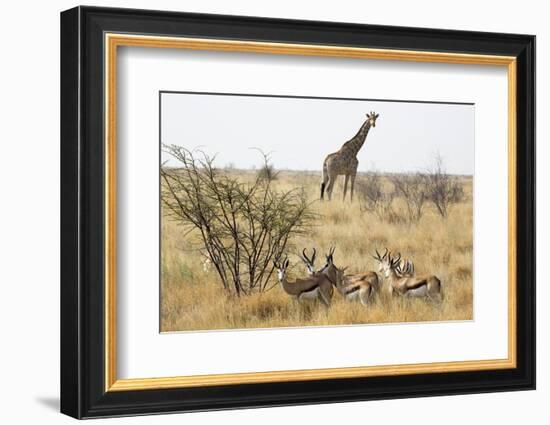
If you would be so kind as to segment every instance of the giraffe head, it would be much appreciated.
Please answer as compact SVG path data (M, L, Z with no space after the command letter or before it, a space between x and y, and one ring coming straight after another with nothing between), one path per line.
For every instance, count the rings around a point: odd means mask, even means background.
M367 116L367 120L370 124L371 127L375 127L375 124L379 114L377 114L373 111L370 112L370 113L365 116Z

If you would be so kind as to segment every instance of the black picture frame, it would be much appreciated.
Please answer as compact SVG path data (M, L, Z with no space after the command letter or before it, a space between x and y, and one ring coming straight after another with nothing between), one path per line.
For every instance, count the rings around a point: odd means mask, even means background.
M81 418L321 403L535 389L535 37L530 35L474 32L229 16L109 8L77 7L61 13L61 412L76 418ZM104 36L106 32L130 33L240 40L255 40L279 43L305 43L322 45L514 56L517 60L517 367L512 369L288 382L111 392L105 391L104 292L104 186L105 171L104 156Z

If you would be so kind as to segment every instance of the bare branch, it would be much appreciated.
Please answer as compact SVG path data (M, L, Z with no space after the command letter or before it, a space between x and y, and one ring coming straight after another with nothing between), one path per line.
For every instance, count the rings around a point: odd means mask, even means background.
M266 290L273 272L272 261L291 245L291 238L307 231L314 217L304 190L275 191L270 180L259 175L250 183L242 183L231 174L215 169L213 159L203 152L195 150L191 151L179 146L163 146L163 150L178 163L180 167L167 167L165 163L161 169L162 185L161 195L166 215L188 228L196 228L204 246L204 251L214 265L223 286L229 293L239 296ZM266 165L270 156L263 154Z
M435 153L433 165L427 170L426 177L427 199L434 205L441 217L447 218L450 207L454 204L460 203L464 197L464 191L463 186L457 177L450 176L445 169L442 157Z

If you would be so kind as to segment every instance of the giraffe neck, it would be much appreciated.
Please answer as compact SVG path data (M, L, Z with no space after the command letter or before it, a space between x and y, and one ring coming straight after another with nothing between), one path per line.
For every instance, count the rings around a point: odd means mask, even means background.
M354 155L356 155L363 145L367 136L368 132L370 128L370 121L366 120L361 127L358 132L354 137L344 144L342 148Z

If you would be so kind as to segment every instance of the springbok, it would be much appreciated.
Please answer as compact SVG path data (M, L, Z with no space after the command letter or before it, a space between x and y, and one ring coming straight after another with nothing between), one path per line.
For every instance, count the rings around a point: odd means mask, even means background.
M315 269L316 249L312 248L313 252L311 258L307 256L306 252L306 248L304 248L300 257L302 261L303 261L305 265L307 270L307 275L312 276L316 273Z
M371 271L361 274L343 275L346 268L340 269L334 264L333 255L336 248L331 248L326 258L327 262L320 273L325 274L334 285L340 294L348 301L360 301L362 305L366 306L372 298L379 286L379 278L376 272Z
M331 303L333 292L332 282L323 274L319 273L304 279L297 279L293 282L288 281L286 278L286 270L289 264L288 258L284 258L286 259L280 264L274 261L273 263L278 271L278 279L283 290L286 293L293 298L299 301L310 299L319 299L325 306L329 307Z
M442 287L440 279L433 275L421 277L400 276L397 271L401 260L401 255L398 253L396 257L392 257L391 253L386 250L385 254L382 257L376 249L374 258L379 262L379 271L384 274L388 281L388 290L391 295L396 294L407 297L425 297L438 302L442 300Z
M415 272L414 271L414 263L409 259L402 259L396 268L396 270L397 274L401 277L413 277Z
M396 272L399 277L414 277L414 264L412 260L402 258L396 268ZM372 257L378 261L386 267L389 263L389 258L391 255L391 251L389 251L387 247L384 253L381 257L377 250L376 255ZM379 271L382 272L382 265L379 266Z

